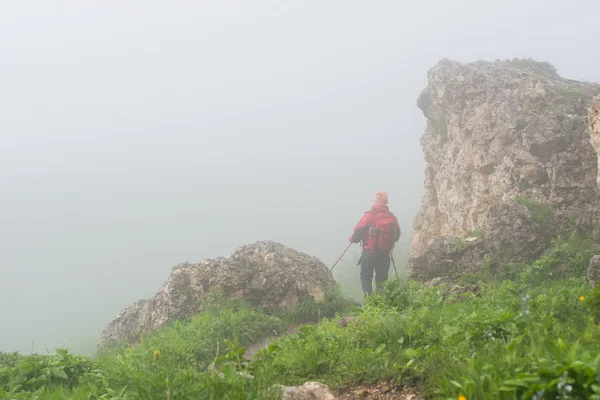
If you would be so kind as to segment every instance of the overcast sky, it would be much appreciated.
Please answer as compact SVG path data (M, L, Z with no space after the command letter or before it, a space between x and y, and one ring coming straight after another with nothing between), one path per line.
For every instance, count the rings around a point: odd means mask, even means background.
M441 57L465 61L528 57L552 62L564 77L600 81L599 1L364 1L334 0L292 1L241 0L237 1L53 1L1 0L0 11L0 351L35 349L42 352L68 341L96 340L102 328L132 301L151 296L168 277L171 265L232 253L238 245L271 238L332 263L344 248L353 226L371 204L378 189L390 192L390 205L408 236L422 195L423 160L419 142L426 121L414 102L426 83L426 73Z

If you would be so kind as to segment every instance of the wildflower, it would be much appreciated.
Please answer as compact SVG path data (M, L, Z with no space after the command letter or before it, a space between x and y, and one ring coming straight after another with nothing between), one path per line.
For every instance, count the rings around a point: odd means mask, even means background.
M584 301L585 299L585 295L584 297L583 295L579 297L579 299L580 301Z
M459 395L457 399L458 400L467 400L466 396L462 395Z
M155 362L160 355L160 350L154 350L153 355L153 359Z
M572 387L571 385L567 385L566 384L565 389L567 392L571 392L572 391Z

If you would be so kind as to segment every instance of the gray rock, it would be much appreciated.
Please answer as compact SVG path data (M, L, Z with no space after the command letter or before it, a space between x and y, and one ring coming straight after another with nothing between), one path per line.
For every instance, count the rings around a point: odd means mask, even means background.
M357 323L356 322L356 318L351 316L343 316L340 320L339 324L337 325L341 328L346 328L348 325Z
M529 186L545 184L549 179L548 175L544 168L538 165L530 164L526 164L519 168L519 183L522 184L524 183Z
M328 287L335 284L332 274L325 264L316 258L271 241L262 241L238 248L231 256L203 260L196 264L185 263L174 267L168 280L151 299L139 301L123 311L107 326L102 335L100 345L123 341L131 343L137 341L152 330L163 326L171 321L191 317L204 310L204 301L209 298L213 289L219 290L227 297L234 297L246 300L256 306L274 310L289 310L295 306L303 295L311 295L318 301L323 300L324 294Z
M426 118L429 118L429 105L430 107L429 89L425 87L419 95L417 101L417 106L421 109L423 113Z
M328 388L327 386L317 382L307 382L300 386L296 387L283 387L282 391L283 393L282 400L336 400L337 398Z
M485 256L489 253L486 249L482 238L477 237L462 239L454 237L442 237L434 240L421 257L412 259L413 276L420 280L425 281L427 286L436 286L446 282L448 278L456 278L465 273L481 273L484 268L484 264Z
M590 108L590 116L589 114L590 128L591 142L596 152L598 158L597 160L597 164L600 165L600 96L596 96L593 100L592 105ZM597 176L597 183L600 187L600 169Z
M599 280L600 282L600 255L594 255L591 259L587 269L587 278L590 285L595 289Z
M485 225L485 244L487 249L496 257L503 260L516 261L529 261L538 257L544 249L545 244L543 240L539 225L534 221L530 211L526 206L516 203L500 203L489 208Z
M593 96L600 93L600 85L572 81L561 78L548 65L527 60L486 62L480 61L468 64L443 59L428 72L428 85L416 101L427 117L427 128L421 139L425 160L425 180L421 208L414 221L411 258L407 268L411 276L430 276L430 270L442 268L423 262L444 237L465 237L468 232L485 226L490 206L511 201L515 196L525 196L550 205L558 215L576 209L592 218L580 226L588 228L600 226L600 190L597 184L597 157L592 144L600 149L600 99L591 110L593 123L591 130L588 121ZM556 225L555 230L566 229Z

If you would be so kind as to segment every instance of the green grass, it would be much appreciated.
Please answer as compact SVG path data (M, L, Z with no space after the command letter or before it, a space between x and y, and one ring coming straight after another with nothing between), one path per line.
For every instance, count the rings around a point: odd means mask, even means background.
M547 378L541 362L554 366L556 379L560 379L562 370L578 360L593 366L591 355L599 354L600 337L597 327L590 322L590 312L578 298L590 292L583 279L554 281L535 287L509 281L491 285L483 285L477 294L469 293L457 298L446 298L439 288L425 288L414 282L390 282L383 293L370 299L368 303L358 314L358 324L342 329L333 321L304 329L300 334L285 338L262 352L252 366L257 375L268 372L284 384L295 384L317 379L331 385L353 382L371 383L385 377L394 377L401 383L418 383L425 395L435 398L449 398L464 394L468 399L517 398L532 388L545 387ZM597 384L596 378L592 373L591 380Z
M441 287L426 287L415 281L390 281L361 307L348 309L349 304L336 289L329 291L321 304L306 298L290 313L268 314L239 301L218 299L203 312L188 322L176 322L155 332L138 345L106 349L92 359L61 351L58 355L22 357L16 354L0 354L0 398L19 399L261 399L278 398L278 392L270 388L275 384L296 385L313 379L334 386L349 383L373 383L384 378L392 378L399 384L417 385L425 398L448 399L463 395L468 399L600 399L600 329L593 321L600 313L600 289L591 290L583 275L596 241L573 235L565 240L556 240L553 251L530 265L505 265L480 276L465 276L462 284L469 284L469 291L454 293ZM243 358L246 346L265 336L283 332L290 323L318 320L319 324L303 326L297 334L284 337L263 348L251 362ZM354 319L346 328L339 325L340 312L353 313Z
M516 68L533 73L541 76L550 77L557 77L558 73L555 66L548 62L542 61L538 61L534 59L530 58L513 58L515 59L505 61L509 64Z
M358 303L345 299L342 295L339 288L336 286L326 291L324 301L318 302L311 296L305 296L301 298L297 306L289 312L280 314L281 319L290 323L302 323L314 321L319 321L325 318L331 318L335 317L337 312L344 310Z
M237 399L270 398L274 396L263 384L268 379L258 380L242 376L235 372L246 365L238 360L247 346L266 336L272 336L284 332L288 324L299 321L314 322L334 314L351 304L341 296L338 288L334 287L327 291L324 301L318 303L305 297L291 312L272 315L251 308L246 302L238 300L226 300L218 296L207 305L207 309L187 322L175 322L153 333L136 346L114 346L104 349L92 359L84 356L73 356L65 350L59 350L57 355L43 356L20 356L16 353L0 354L0 398L51 399L86 399L90 398L123 399L165 399L168 392L172 399L200 398L205 399Z

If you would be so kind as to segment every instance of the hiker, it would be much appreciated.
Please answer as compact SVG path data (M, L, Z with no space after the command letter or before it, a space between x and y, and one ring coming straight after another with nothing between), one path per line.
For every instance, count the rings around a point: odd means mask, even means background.
M388 202L388 194L385 192L377 192L375 203L369 211L365 213L354 229L354 233L349 240L352 243L362 242L363 251L359 262L361 266L361 273L360 273L362 288L365 296L372 293L372 283L374 272L375 274L376 287L380 288L383 282L387 280L390 266L390 262L391 252L395 243L400 239L401 231L397 218L389 211Z

